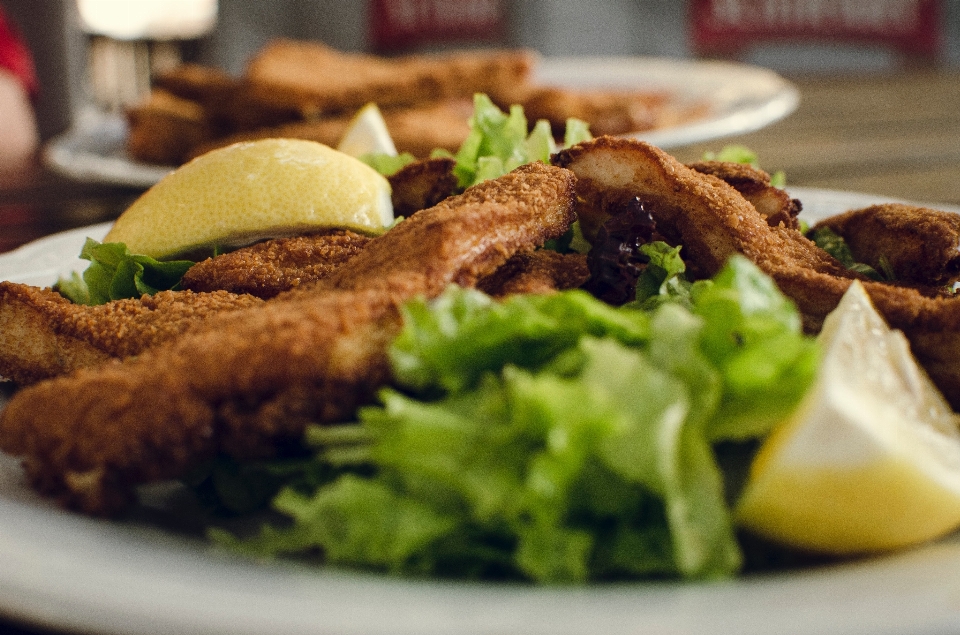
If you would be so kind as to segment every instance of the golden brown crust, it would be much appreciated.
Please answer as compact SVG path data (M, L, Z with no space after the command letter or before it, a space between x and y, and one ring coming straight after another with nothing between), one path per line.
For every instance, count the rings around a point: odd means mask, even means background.
M422 159L408 164L387 178L391 185L394 214L398 217L408 217L416 212L433 206L456 192L458 182L453 170L456 161L452 158L436 157L437 158Z
M240 296L226 292L202 293L166 291L139 299L120 300L97 306L76 305L54 291L10 282L0 282L0 375L24 385L46 378L65 374L82 367L96 366L110 359L134 355L175 337L216 314L257 305L260 301L250 296Z
M754 206L758 212L766 218L768 224L775 226L781 224L786 228L799 229L798 215L801 210L800 201L791 198L785 190L771 185L770 175L766 172L741 163L714 161L702 161L686 164L698 172L719 178L732 186Z
M542 294L581 287L589 278L590 274L585 255L576 253L564 254L545 249L529 253L517 254L492 274L480 280L477 284L477 288L494 297L498 298L520 294Z
M386 348L400 327L399 303L416 296L434 296L452 283L469 284L514 256L564 232L572 220L573 175L565 170L540 164L519 169L501 179L485 182L409 219L370 243L361 253L311 289L297 288L261 305L215 317L181 337L131 358L37 384L16 393L0 416L0 449L22 457L33 486L65 505L96 514L115 513L131 500L136 484L175 477L219 451L238 458L269 455L282 443L299 438L307 423L342 421L389 379Z
M284 291L317 281L329 275L362 250L371 238L348 230L331 230L326 232L302 236L269 240L200 262L188 269L180 284L185 289L200 292L223 290L241 294L249 294L266 300Z
M562 236L574 219L573 207L574 177L568 170L531 162L497 179L486 181L469 188L462 194L445 199L425 213L420 212L403 221L387 233L372 240L367 247L344 267L318 283L320 288L333 289L371 288L390 284L388 280L395 277L415 278L427 296L437 295L450 283L472 287L479 278L490 274L517 252L530 251L547 240Z
M880 257L884 258L893 270L897 281L913 284L939 286L950 284L960 273L960 215L926 208L902 204L881 204L840 214L819 222L812 229L828 227L845 239L856 261L868 264L879 271L882 267Z

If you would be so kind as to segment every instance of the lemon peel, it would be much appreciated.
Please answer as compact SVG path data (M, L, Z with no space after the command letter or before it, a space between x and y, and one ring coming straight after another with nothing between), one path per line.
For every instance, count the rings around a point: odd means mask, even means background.
M148 190L119 217L105 238L105 242L123 242L131 252L158 258L165 258L218 246L232 247L251 243L259 239L298 234L323 228L340 227L373 234L380 233L394 221L390 185L384 177L359 160L317 142L293 139L265 139L235 144L209 152L180 167Z
M818 377L797 412L765 441L753 463L745 488L734 512L739 525L769 539L806 550L839 555L865 554L904 547L943 536L960 526L960 434L956 415L910 354L909 345L902 333L888 328L859 282L854 283L828 318L820 337L824 353Z

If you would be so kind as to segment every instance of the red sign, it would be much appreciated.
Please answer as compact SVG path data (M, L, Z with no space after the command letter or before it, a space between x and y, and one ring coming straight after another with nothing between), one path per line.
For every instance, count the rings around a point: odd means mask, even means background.
M903 53L934 57L940 52L942 33L942 9L940 0L748 0L690 0L690 23L693 49L699 53L719 53L734 54L753 44L776 41L796 41L855 42L880 45L896 49Z
M379 52L407 50L434 44L481 42L495 43L502 40L506 25L506 10L503 0L370 0L368 16L371 48Z

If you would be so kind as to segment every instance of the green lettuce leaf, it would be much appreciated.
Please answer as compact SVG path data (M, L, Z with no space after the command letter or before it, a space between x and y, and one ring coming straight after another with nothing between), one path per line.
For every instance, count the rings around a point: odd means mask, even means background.
M537 121L528 134L528 121L521 106L513 105L506 114L496 106L487 95L478 93L474 97L474 112L470 119L470 133L455 155L456 163L454 170L460 188L463 189L479 182L501 176L521 165L534 161L548 162L552 153L556 151L556 146L549 123L545 120ZM566 145L591 138L586 122L574 119L567 121L565 140Z
M411 154L406 152L395 155L377 152L375 153L368 153L359 157L360 160L376 170L383 176L391 176L405 166L417 159Z
M161 262L144 255L131 254L124 243L101 243L87 237L79 257L91 262L81 276L75 273L69 278L61 278L54 288L67 298L78 304L95 305L126 298L138 298L145 294L152 295L161 290L176 289L186 270L195 264L191 261L183 260Z
M815 340L802 336L800 315L791 301L781 294L774 282L745 257L735 254L709 285L700 286L694 298L693 312L705 320L700 345L704 354L721 373L723 384L723 395L717 414L708 426L708 437L714 440L740 440L761 437L790 412L813 379L819 355Z
M760 170L758 154L746 146L738 144L730 144L725 146L718 152L705 152L703 156L704 160L711 160L729 162L741 163L749 165ZM775 187L782 188L786 187L786 176L784 171L780 170L771 175L771 185Z
M362 467L310 491L288 487L274 503L292 522L285 528L269 527L239 548L270 554L320 549L329 561L411 575L508 578L560 584L643 576L709 578L729 576L740 568L742 557L734 535L715 443L760 438L798 403L812 377L817 357L814 340L801 334L798 313L767 277L746 259L735 258L708 284L691 287L685 300L659 302L652 310L613 308L578 290L495 302L479 292L452 287L434 302L414 301L404 307L404 329L389 351L397 387L381 391L380 404L360 409L358 433L311 432L310 438L368 443L357 448L320 447L317 460ZM666 279L683 273L674 249L658 250Z

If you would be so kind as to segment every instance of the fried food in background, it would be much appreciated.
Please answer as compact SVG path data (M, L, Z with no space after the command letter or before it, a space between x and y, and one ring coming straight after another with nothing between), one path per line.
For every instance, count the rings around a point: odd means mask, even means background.
M267 44L250 60L243 76L235 78L218 69L187 63L155 78L152 94L128 111L130 131L127 151L133 159L175 166L211 149L238 141L272 137L289 137L313 140L335 147L356 111L369 102L378 104L398 150L423 159L436 147L455 152L467 135L474 93L485 93L503 110L516 103L524 107L531 125L539 118L548 119L559 138L569 116L587 120L594 134L621 134L668 126L705 115L704 105L676 108L667 94L651 90L623 91L560 88L538 85L533 78L538 56L529 50L471 50L393 57L341 52L320 43L281 39Z
M359 53L343 53L317 42L304 42L282 39L268 44L251 59L246 70L245 80L251 101L277 111L287 110L305 118L321 115L353 111L370 102L377 103L381 109L460 97L470 98L476 92L486 93L496 102L512 101L517 87L522 87L530 78L537 55L527 50L477 50L406 56L389 58Z
M671 95L665 92L650 91L646 92L594 89L577 89L553 87L532 87L520 101L529 120L534 121L541 119L549 121L556 137L562 137L567 119L572 117L589 122L591 132L594 136L617 135L666 127L701 117L706 114L702 104L696 104L684 109L673 108L670 103Z

